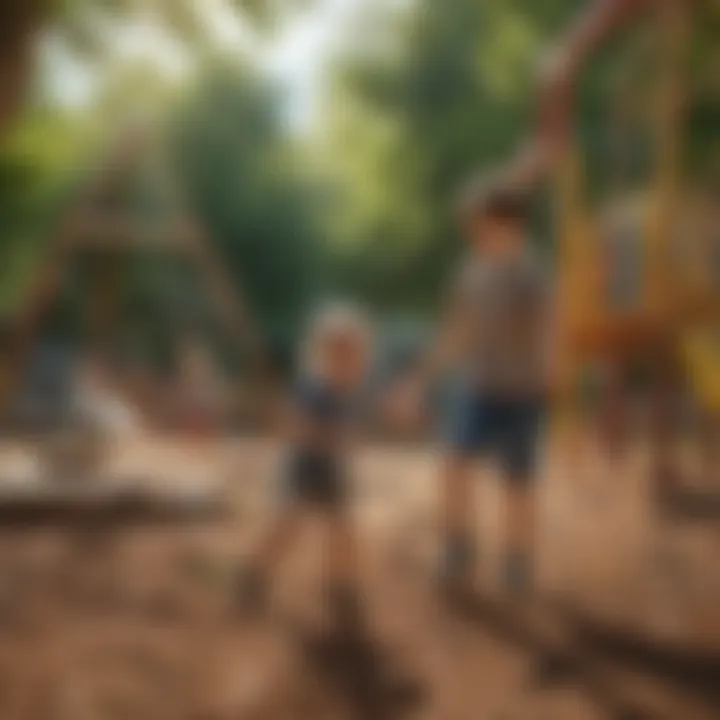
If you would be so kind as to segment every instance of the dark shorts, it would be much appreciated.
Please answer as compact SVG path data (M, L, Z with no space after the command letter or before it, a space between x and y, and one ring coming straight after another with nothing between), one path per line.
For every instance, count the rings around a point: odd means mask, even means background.
M335 510L344 506L347 493L345 473L338 459L327 456L296 454L287 458L282 479L282 495L287 502L305 504L325 510Z
M539 443L544 416L545 404L542 399L533 396L515 397L496 396L461 387L456 391L450 406L446 428L445 445L452 454L469 457L487 453L497 458L504 473L512 479L526 482L535 476Z

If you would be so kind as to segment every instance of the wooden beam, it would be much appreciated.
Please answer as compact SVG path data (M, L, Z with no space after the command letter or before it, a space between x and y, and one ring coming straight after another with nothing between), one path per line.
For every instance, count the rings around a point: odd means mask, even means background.
M161 182L174 194L174 219L155 225L139 222L131 218L103 213L97 209L97 200L113 190L113 183L135 163L143 159L150 141L148 133L142 127L132 127L119 137L107 156L107 160L85 189L79 194L50 243L49 250L32 293L14 327L9 350L0 361L0 413L5 409L40 332L43 322L61 292L71 258L78 252L85 250L100 253L152 251L184 255L194 264L220 318L234 345L250 358L251 368L264 378L269 367L260 335L255 325L247 302L230 280L223 263L196 217L188 209L170 171Z
M217 313L238 349L248 354L253 370L260 375L264 375L269 367L264 347L245 298L241 296L240 292L230 281L223 264L212 244L199 225L194 224L192 254L203 283L210 295Z
M165 251L186 254L192 251L193 245L191 230L186 224L174 223L157 226L107 215L96 211L82 213L74 226L73 246L76 250L111 251Z

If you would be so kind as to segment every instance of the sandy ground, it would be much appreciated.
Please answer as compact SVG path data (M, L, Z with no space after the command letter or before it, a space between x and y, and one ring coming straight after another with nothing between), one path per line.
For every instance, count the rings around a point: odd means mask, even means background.
M232 519L194 526L74 527L0 527L0 719L5 720L297 720L411 718L421 720L574 720L614 718L720 718L720 521L682 522L661 519L649 501L644 460L639 452L613 468L594 460L581 472L549 461L539 495L542 521L537 598L519 603L506 602L495 583L501 551L500 488L490 468L478 467L478 540L482 555L473 594L450 603L431 584L436 551L435 474L438 459L432 451L367 448L357 459L354 508L362 550L362 574L367 628L363 638L342 638L328 628L322 601L323 540L310 530L276 579L269 611L257 621L239 620L230 609L231 568L271 516L277 450L270 442L248 441L202 446L163 440L118 447L108 466L113 473L151 472L156 482L181 487L215 482L227 487ZM32 460L14 447L0 452L0 471L17 478L32 474Z

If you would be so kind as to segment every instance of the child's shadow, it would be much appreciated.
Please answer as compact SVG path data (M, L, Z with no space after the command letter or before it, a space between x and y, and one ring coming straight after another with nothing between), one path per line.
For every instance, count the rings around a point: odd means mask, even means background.
M417 679L395 674L388 666L387 654L377 647L364 631L354 630L319 635L301 634L299 638L302 650L310 668L316 673L330 692L347 704L351 717L361 720L399 719L418 708L425 698L425 689Z

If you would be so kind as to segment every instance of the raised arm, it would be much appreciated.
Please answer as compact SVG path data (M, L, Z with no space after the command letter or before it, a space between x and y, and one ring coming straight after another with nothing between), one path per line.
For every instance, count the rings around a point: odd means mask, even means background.
M683 2L687 0L596 0L577 18L546 61L541 81L538 106L538 124L536 136L522 148L503 174L506 182L515 186L530 189L547 178L553 170L570 135L573 117L573 106L581 76L592 56L599 50L612 34L631 23L660 2Z

